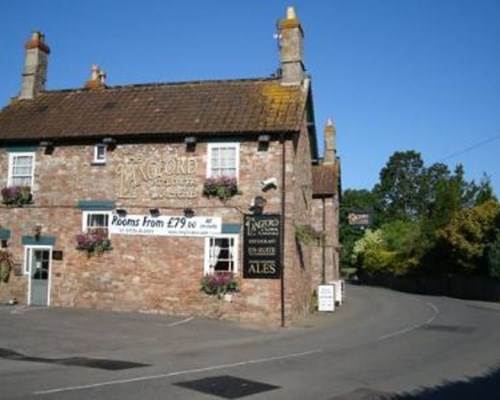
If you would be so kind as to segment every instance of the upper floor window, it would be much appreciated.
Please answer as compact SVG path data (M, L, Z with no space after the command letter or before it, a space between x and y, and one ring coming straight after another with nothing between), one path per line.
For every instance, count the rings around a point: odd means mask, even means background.
M238 178L239 172L239 143L208 143L208 160L207 177L213 177L226 176Z
M93 163L96 164L105 164L106 162L106 152L107 148L106 144L98 144L94 146L94 156Z
M24 153L9 153L9 165L8 182L8 186L26 186L30 187L33 185L34 177L35 156L34 152Z

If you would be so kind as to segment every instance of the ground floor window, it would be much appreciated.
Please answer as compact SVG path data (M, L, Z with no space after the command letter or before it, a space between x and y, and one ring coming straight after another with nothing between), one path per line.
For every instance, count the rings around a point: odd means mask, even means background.
M110 212L106 211L83 211L82 227L82 231L87 232L92 229L100 229L104 230L109 234L109 230Z
M205 260L204 273L209 274L219 272L231 272L236 273L238 269L237 263L238 255L238 235L221 235L213 237L206 238L205 245Z

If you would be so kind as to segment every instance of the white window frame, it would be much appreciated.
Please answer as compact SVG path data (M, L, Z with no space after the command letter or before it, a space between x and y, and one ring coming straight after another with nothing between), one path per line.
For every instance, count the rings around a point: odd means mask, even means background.
M105 144L99 143L94 146L94 153L93 164L106 164L107 160L106 151L107 153L107 145ZM99 149L102 149L103 153L102 154L102 158L99 157Z
M15 157L23 157L28 156L32 158L32 165L30 177L30 183L28 186L32 188L34 183L35 169L35 152L10 152L9 155L8 178L7 182L7 186L14 186L13 181L14 175L13 177L14 161ZM27 176L26 174L21 176Z
M238 182L239 180L240 153L240 143L236 142L218 142L216 143L208 143L207 160L207 178L215 177L217 176L212 175L212 153L214 149L223 148L227 148L227 147L235 149L235 170L235 176Z
M204 275L208 275L214 272L210 266L210 239L221 239L226 238L234 240L233 251L233 256L232 254L234 265L233 271L228 271L237 274L239 269L239 234L218 234L220 235L215 235L205 238L204 261Z
M82 214L82 232L87 232L89 228L94 228L88 226L88 220L89 216L97 214L98 215L106 215L108 220L106 221L108 222L106 227L108 238L110 235L110 227L111 215L111 211L97 210L90 210L88 211L83 211Z

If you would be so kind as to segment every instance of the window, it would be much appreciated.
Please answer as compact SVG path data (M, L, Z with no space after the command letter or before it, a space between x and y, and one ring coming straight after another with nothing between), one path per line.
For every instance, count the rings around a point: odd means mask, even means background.
M106 152L107 148L106 144L98 144L94 146L94 158L93 163L96 164L105 164L106 162Z
M83 213L82 228L82 232L86 232L90 229L104 229L108 232L110 216L110 212L102 211L84 211Z
M238 235L221 235L221 236L206 238L205 245L205 264L204 273L207 274L217 272L230 272L237 273L238 245Z
M208 146L208 160L207 177L229 176L238 178L239 170L239 143L210 143Z
M27 186L31 187L33 185L34 175L35 153L9 153L9 163L8 186Z

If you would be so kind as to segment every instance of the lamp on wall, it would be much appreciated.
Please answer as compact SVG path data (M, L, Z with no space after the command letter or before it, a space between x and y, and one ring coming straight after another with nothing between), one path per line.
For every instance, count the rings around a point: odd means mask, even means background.
M33 229L34 237L37 242L40 238L42 233L42 228L44 227L40 224L36 224L34 228Z
M196 146L197 138L194 136L188 136L184 138L184 142L186 146L186 151L192 152L195 150Z
M106 137L102 139L102 143L106 145L108 150L114 150L116 147L116 139L111 137Z
M267 151L267 150L269 146L270 139L270 135L263 134L258 136L258 150L261 151Z
M150 215L151 217L155 217L155 218L159 216L160 216L160 210L157 208L153 208L149 210Z
M255 215L260 215L263 213L264 207L267 201L261 196L256 196L252 201L250 205L250 209L254 214Z
M195 216L195 211L191 208L186 208L182 211L184 212L184 216L187 218L191 218Z
M119 208L121 209L116 209L116 212L119 217L125 217L127 215L127 211L125 209Z
M46 154L52 154L54 150L54 144L52 141L48 141L44 140L39 143L39 146L45 149L44 152Z

